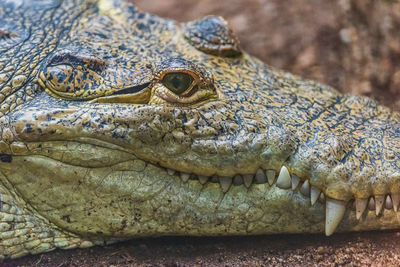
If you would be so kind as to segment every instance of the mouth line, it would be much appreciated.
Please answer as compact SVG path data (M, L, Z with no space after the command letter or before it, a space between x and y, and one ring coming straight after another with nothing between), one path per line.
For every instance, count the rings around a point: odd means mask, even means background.
M157 162L152 162L136 156L134 152L113 144L95 139L85 138L81 140L69 141L80 143L82 142L90 146L114 150L117 154L123 152L132 156L131 160L135 160L143 161L145 165L150 165L163 171L166 177L170 176L184 183L191 183L196 182L205 187L208 183L215 184L219 184L221 190L224 194L234 187L238 187L242 186L244 191L250 189L250 187L264 184L268 184L270 188L275 187L284 190L291 190L295 193L300 193L304 196L310 199L310 207L314 205L317 201L325 207L325 231L326 235L331 235L339 225L343 218L346 210L352 209L355 214L357 219L362 221L369 214L368 210L374 210L377 217L383 215L385 209L397 212L399 203L399 194L375 195L365 199L353 199L349 201L343 201L327 197L322 190L312 185L308 179L301 179L294 174L290 174L287 166L282 166L279 172L271 169L266 170L259 168L255 174L237 174L231 177L226 177L214 175L210 176L182 172L162 166ZM74 166L84 167L86 166L73 164L70 162L65 162L62 157L58 159L47 155L50 159ZM26 153L32 156L47 156L40 153ZM80 158L78 151L74 157ZM121 163L118 159L113 165ZM100 167L104 167L103 163ZM92 168L88 166L85 168Z

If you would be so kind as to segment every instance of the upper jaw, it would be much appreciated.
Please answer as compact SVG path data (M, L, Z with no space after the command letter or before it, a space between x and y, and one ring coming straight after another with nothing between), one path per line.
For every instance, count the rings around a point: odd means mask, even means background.
M66 107L62 102L45 107L32 103L22 111L16 111L11 115L9 125L19 141L34 142L49 140L73 140L92 137L122 147L139 158L164 168L169 168L179 172L181 179L186 180L188 175L194 174L200 183L211 182L215 174L222 190L226 192L234 183L235 176L240 175L241 179L236 177L236 185L247 187L262 182L277 186L278 188L299 190L304 187L302 191L310 196L310 203L314 203L320 198L325 199L326 209L326 234L331 235L340 222L351 200L355 199L357 218L361 218L369 201L374 207L377 215L381 214L386 201L388 207L398 208L399 196L396 192L386 192L371 195L373 200L369 200L370 195L363 197L354 197L350 194L343 194L349 187L345 180L338 179L330 184L317 172L307 175L310 171L322 166L311 160L297 157L293 151L302 151L292 133L272 124L262 133L254 134L249 131L238 131L237 139L232 141L219 134L227 128L218 128L218 117L195 116L199 110L164 107L150 107L143 105L129 105L125 106L109 104L71 104ZM210 114L222 116L228 107L223 103L210 103L201 107L203 111L209 110L218 111ZM302 168L302 161L305 165L314 163L310 169ZM275 173L268 183L268 171ZM225 120L225 127L234 122ZM181 133L179 129L186 129ZM215 139L216 134L219 138Z

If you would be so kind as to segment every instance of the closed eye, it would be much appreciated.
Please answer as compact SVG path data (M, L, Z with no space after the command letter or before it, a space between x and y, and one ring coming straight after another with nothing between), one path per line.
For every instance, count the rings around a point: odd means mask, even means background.
M107 65L108 65L106 61L91 56L86 54L73 54L70 52L63 52L55 54L48 62L49 67L50 66L65 65L78 66L87 67L94 71L99 73L100 72L104 71Z

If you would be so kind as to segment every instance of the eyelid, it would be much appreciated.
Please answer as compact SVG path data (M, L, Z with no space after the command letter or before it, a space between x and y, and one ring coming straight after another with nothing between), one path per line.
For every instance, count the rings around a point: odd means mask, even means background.
M76 54L76 55L69 52L63 52L61 53L55 54L48 62L49 67L50 66L62 65L81 66L87 66L94 71L99 72L100 72L104 71L108 64L104 61L100 59L84 54Z
M201 80L199 76L195 73L192 71L185 69L170 69L172 70L168 70L162 71L159 75L158 80L161 82L165 76L166 75L172 73L185 73L189 75L193 78L193 80L191 88L198 84Z

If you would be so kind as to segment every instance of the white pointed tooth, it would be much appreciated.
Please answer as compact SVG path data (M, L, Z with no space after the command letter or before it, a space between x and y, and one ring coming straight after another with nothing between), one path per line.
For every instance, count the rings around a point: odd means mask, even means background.
M208 182L209 177L203 175L199 175L198 178L200 183L203 185Z
M291 177L289 172L285 166L282 166L281 170L280 171L279 175L277 179L276 186L282 189L289 189L291 186Z
M190 174L181 172L180 175L181 178L183 182L187 182L189 180Z
M219 177L219 180L221 188L224 193L228 191L232 183L232 178L230 177Z
M366 198L356 198L355 200L356 212L356 216L357 220L359 220L367 207L368 203L368 199Z
M253 180L253 175L249 174L244 174L246 175L243 175L244 184L248 189L251 185Z
M238 174L239 175L235 175L233 179L233 184L236 185L241 185L243 184L243 180L242 176Z
M317 201L319 196L321 192L321 190L313 186L311 186L311 205L314 205L316 201Z
M255 183L258 184L262 184L267 182L267 178L264 172L261 168L259 168L256 173L255 178Z
M299 180L298 176L294 175L292 175L291 186L292 190L295 190L299 184L300 182L300 178Z
M170 175L174 175L175 174L175 170L174 170L167 168L167 173Z
M328 236L332 235L337 227L341 221L344 215L346 208L346 202L329 198L327 196L326 200L326 204L325 231L326 236Z
M305 196L309 197L310 195L310 186L308 180L306 180L303 184L300 189L300 192Z
M391 196L392 201L393 205L393 208L396 213L398 210L398 208L400 200L400 194L398 193L392 193Z
M268 183L271 187L273 184L275 179L276 173L274 170L268 170L267 169L266 174L268 181Z
M389 194L388 196L387 194L385 204L385 209L388 209L389 210L393 208L392 200Z
M375 202L374 197L370 197L368 204L368 209L372 211L375 210Z
M379 215L383 207L385 199L385 196L383 195L377 195L375 196L375 200L376 216L378 216Z

